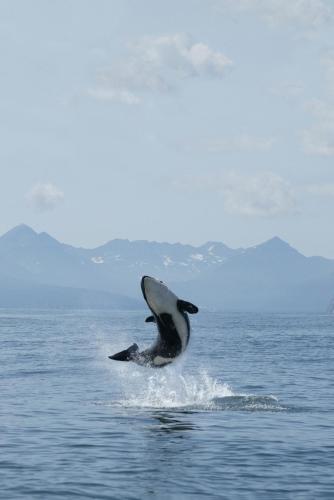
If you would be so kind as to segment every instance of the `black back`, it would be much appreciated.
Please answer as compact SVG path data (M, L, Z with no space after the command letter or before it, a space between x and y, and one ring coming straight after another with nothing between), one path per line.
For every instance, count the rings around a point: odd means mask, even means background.
M171 315L167 313L163 313L156 317L157 323L158 328L160 336L160 341L157 345L158 354L164 357L173 358L179 355L182 349L182 343L175 326L173 319Z

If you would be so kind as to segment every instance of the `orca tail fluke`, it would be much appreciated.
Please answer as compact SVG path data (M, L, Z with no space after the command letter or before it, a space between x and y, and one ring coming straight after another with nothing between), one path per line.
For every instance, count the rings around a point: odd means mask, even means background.
M138 345L134 343L133 345L132 345L127 349L108 357L110 359L120 361L132 361L138 351Z

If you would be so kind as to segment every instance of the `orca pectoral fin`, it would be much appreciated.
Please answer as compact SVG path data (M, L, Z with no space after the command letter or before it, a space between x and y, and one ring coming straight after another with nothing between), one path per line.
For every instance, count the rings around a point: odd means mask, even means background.
M199 310L198 307L191 303L180 299L178 299L177 304L179 311L183 312L187 312L190 314L194 314L198 313Z
M150 322L155 322L155 317L152 315L148 317L145 319L145 322L149 323Z
M138 350L138 345L134 343L134 344L127 349L108 357L109 359L121 361L131 361L134 357Z

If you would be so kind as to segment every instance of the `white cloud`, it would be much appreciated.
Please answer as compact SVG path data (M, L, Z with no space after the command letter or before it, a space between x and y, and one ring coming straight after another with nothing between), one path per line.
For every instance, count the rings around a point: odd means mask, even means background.
M296 212L296 202L295 193L290 183L279 176L271 172L263 172L255 175L244 175L240 173L233 173L218 175L210 175L188 178L183 180L179 178L173 181L173 186L184 191L205 192L210 192L218 194L222 198L224 209L228 213L241 215L252 216L271 217Z
M334 50L333 48L328 50L323 54L321 61L325 69L325 74L328 94L332 97L334 96Z
M324 183L322 184L313 184L305 185L302 190L306 193L314 196L323 197L334 197L334 183Z
M100 87L96 87L98 88L93 88L88 90L88 95L98 100L105 101L115 101L122 102L128 104L137 104L141 101L136 95L131 92L127 90L106 88Z
M146 91L165 92L177 87L181 81L187 78L196 78L200 77L213 78L220 78L225 75L226 70L232 63L222 52L214 51L207 45L203 43L193 43L185 34L175 34L158 37L144 37L129 46L129 54L124 60L114 65L108 70L101 71L97 79L97 86L87 92L94 98L113 101L117 101L129 104L137 104L141 99L141 93Z
M308 103L307 108L314 118L314 124L308 129L302 131L301 136L303 150L307 154L323 156L334 156L334 105L332 101L314 100Z
M288 99L294 99L298 97L303 96L302 95L304 91L304 84L300 82L282 82L278 84L271 88L271 90L272 94Z
M274 216L288 213L295 212L296 208L296 203L293 190L290 184L279 176L271 172L267 172L253 176L244 176L232 174L229 179L222 187L222 192L224 199L224 206L226 211L230 213L253 216Z
M320 124L310 129L303 131L301 135L303 148L306 154L324 156L334 156L334 129L330 130Z
M54 209L64 198L64 193L60 190L54 185L50 183L38 183L26 194L26 198L28 202L36 211L43 212L50 211Z
M213 141L208 144L208 150L211 152L265 152L270 150L275 142L275 138L271 137L259 137L253 136L246 134L242 134L237 136L226 138L221 139L216 141Z
M299 213L299 204L303 201L312 198L334 198L334 182L328 182L301 184L292 186L290 182L273 172L259 172L254 175L231 171L227 173L180 177L174 179L170 182L174 188L185 193L197 196L202 193L210 193L221 198L224 211L231 214L258 217L272 217Z
M220 0L221 5L238 11L253 12L257 14L270 24L287 24L298 25L307 28L317 28L333 18L333 9L329 2L325 0Z
M334 48L325 51L321 58L321 62L324 69L324 96L320 99L314 99L306 104L306 109L313 117L313 123L309 128L304 130L301 134L302 148L306 154L317 155L326 157L334 156Z

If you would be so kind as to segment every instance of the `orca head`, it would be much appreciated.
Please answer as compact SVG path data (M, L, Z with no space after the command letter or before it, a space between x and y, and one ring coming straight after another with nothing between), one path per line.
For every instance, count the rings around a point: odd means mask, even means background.
M141 286L143 295L148 305L153 312L158 315L162 312L166 311L172 307L176 307L177 298L168 288L163 282L149 276L143 276L141 282Z

